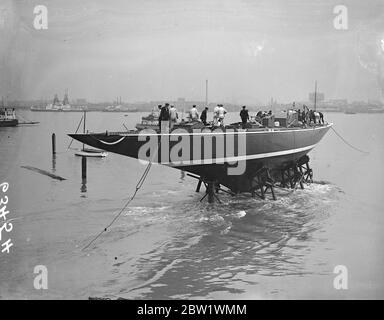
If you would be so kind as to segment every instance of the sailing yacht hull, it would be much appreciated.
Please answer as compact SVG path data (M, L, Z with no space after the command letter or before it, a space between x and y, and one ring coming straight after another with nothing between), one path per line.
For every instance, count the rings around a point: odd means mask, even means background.
M320 141L333 124L327 124L304 128L254 129L230 131L226 130L203 132L178 133L174 131L169 134L147 133L114 133L84 134L70 134L71 137L81 142L96 148L142 160L146 162L150 161L186 171L209 180L214 180L236 192L249 190L250 184L249 177L262 167L268 167L277 181L280 170L289 164L297 161L313 149ZM180 147L181 141L187 142L181 152ZM155 146L156 152L150 149L150 145Z

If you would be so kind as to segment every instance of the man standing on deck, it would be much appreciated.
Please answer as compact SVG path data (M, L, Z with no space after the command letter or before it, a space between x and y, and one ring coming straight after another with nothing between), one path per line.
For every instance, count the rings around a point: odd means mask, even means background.
M174 125L175 124L177 123L178 115L177 111L174 105L171 105L169 112L170 116L170 129L172 129Z
M249 116L248 111L246 108L246 106L243 106L241 112L240 110L240 115L242 122L242 129L246 129L246 125L248 120L249 120Z
M314 112L311 108L308 113L309 120L309 124L313 123L311 122L313 121L315 125L316 123L316 117Z
M225 115L227 112L225 108L224 108L222 104L220 104L219 107L218 111L219 117L219 124L220 126L224 126L224 121Z
M309 119L309 109L304 103L303 107L302 116L302 122L305 124L307 124Z
M219 115L219 108L220 108L218 104L214 109L213 114L213 122L214 126L217 126L218 125Z
M162 106L163 105L158 105L158 106L153 108L152 113L153 116L155 117L159 117Z
M319 123L319 124L322 123L320 124L324 124L324 117L323 113L319 111L318 114L319 112L319 118L320 116Z
M159 117L160 133L169 133L170 120L169 105L167 102L161 109Z
M191 121L198 121L199 119L199 114L197 108L196 110L196 105L193 105L191 111L190 109L190 113Z
M200 115L200 120L202 121L204 125L207 125L206 119L207 121L207 115L208 107L204 107L206 108L202 111L201 117Z

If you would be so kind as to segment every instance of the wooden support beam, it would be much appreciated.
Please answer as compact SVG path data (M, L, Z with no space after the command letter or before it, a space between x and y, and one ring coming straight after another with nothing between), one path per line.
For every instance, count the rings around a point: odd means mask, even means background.
M215 189L214 191L215 185L214 187L214 182L208 182L207 190L208 196L208 201L209 203L213 203L215 198L214 196L215 194Z
M196 190L196 192L200 192L201 185L202 183L202 179L199 179Z

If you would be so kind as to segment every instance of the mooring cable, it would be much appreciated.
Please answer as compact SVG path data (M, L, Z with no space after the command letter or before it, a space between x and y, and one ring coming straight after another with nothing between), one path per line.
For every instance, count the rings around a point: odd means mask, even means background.
M129 199L123 207L115 216L110 223L89 242L82 250L82 251L86 249L100 237L103 233L107 231L120 216L135 197L137 193L143 185L147 177L151 167L153 161L157 155L161 140L159 140L158 145L152 157L142 175L138 181L134 192L130 199Z
M153 162L149 162L149 163L144 171L143 175L142 175L137 184L134 192L130 199L129 199L121 210L115 216L110 223L89 242L82 250L86 249L100 237L103 233L107 231L120 216L135 197L137 193L142 186L150 170L152 163Z
M369 154L369 152L362 150L354 146L344 139L333 127L332 125L331 128L340 139L346 144L357 151L358 151L365 154Z

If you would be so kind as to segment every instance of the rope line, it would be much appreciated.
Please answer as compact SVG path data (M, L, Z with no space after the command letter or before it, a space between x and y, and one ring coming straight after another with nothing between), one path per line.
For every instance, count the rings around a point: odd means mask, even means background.
M158 146L142 175L138 181L134 192L133 194L126 203L123 207L115 216L110 223L91 240L82 250L82 251L86 249L92 244L105 232L106 232L121 215L127 207L133 200L135 197L137 193L143 185L148 175L154 159L158 153L158 150L160 145L160 141L159 139Z
M369 154L369 152L362 150L354 146L347 141L332 127L331 128L340 139L346 144L357 151L358 151L365 154Z
M75 134L77 133L81 124L83 120L84 115L82 115L82 116L79 123L77 128ZM69 144L67 149L69 149L74 139L72 137L70 144Z
M147 166L137 184L134 192L130 199L127 201L123 208L119 211L108 225L91 240L82 250L86 249L98 239L103 233L107 231L120 216L135 197L137 193L142 186L150 170L152 163L150 162Z

